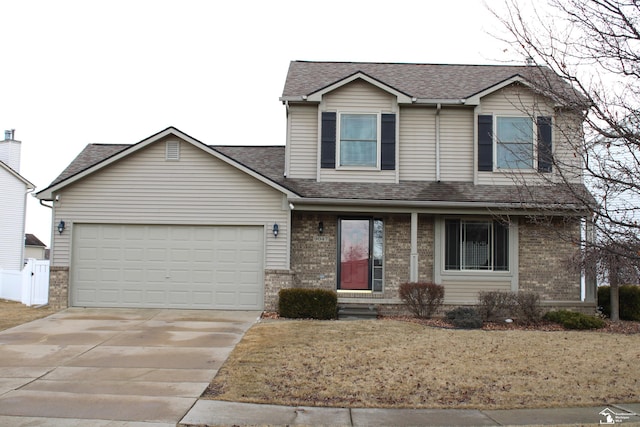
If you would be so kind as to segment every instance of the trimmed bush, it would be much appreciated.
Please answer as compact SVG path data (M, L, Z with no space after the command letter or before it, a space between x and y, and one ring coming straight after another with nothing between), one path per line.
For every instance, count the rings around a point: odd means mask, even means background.
M640 321L640 286L632 285L623 285L619 287L619 311L620 319L625 320ZM610 296L610 286L602 286L598 288L598 304L602 309L603 313L609 318L611 313Z
M420 318L429 318L442 306L444 299L444 287L433 283L417 282L411 282L407 283L402 283L399 288L399 296L414 316Z
M482 319L486 321L501 321L508 318L514 319L517 323L526 325L537 324L541 320L542 312L540 304L540 298L537 293L529 292L486 291L479 293L478 300L478 309Z
M470 329L475 329L482 328L483 322L480 314L477 309L470 307L459 307L446 313L446 319L457 328Z
M292 288L290 289L281 289L279 292L278 312L281 317L290 318L336 319L337 315L337 292L319 289L312 289Z
M599 329L605 326L604 320L596 317L577 312L574 312L566 310L560 310L556 311L550 311L544 315L544 319L561 325L567 329L577 329L581 330L588 329Z

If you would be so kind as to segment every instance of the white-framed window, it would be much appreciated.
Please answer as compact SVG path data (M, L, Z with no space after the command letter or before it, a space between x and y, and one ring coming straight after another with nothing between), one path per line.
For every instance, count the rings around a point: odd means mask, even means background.
M487 219L460 219L454 218L445 220L445 270L452 271L476 271L480 270L491 271L509 271L509 226L499 221Z
M498 169L532 169L534 166L534 122L532 118L527 116L497 116L495 127L495 150L496 156L495 163Z
M379 126L380 115L376 113L340 113L339 128L338 132L339 138L339 154L338 165L341 167L357 167L378 168L379 162L380 124Z

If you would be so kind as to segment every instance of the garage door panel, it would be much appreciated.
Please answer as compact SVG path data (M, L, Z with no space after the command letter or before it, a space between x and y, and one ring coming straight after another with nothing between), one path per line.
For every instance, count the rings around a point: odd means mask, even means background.
M264 268L263 241L264 227L185 226L75 224L71 273L71 300L73 306L112 307L159 307L221 309L263 309L263 272Z

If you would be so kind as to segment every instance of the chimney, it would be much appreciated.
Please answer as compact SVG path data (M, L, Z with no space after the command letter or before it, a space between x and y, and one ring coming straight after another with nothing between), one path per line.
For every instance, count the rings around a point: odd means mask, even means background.
M15 128L10 130L5 130L5 140L0 141L0 160L19 174L20 170L21 142L15 140Z

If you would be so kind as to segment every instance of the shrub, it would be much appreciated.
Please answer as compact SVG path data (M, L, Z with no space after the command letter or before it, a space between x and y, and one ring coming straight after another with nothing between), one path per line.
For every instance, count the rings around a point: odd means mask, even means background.
M312 289L292 288L290 289L281 289L279 292L279 299L278 308L280 316L289 318L335 319L337 316L337 292L319 289Z
M478 309L483 320L490 321L503 320L509 318L515 319L517 323L526 325L539 323L542 315L542 311L540 305L540 298L538 294L531 292L484 291L479 293L478 300L479 300Z
M399 288L399 295L413 315L419 318L429 318L442 306L444 299L444 286L431 283L414 282L402 283Z
M560 310L556 311L550 311L544 315L544 319L556 323L560 324L567 329L598 329L605 326L604 320L596 317L577 312L574 312L566 310Z
M474 329L481 328L483 324L480 314L477 309L470 307L459 307L446 313L446 317L449 322L458 328L469 329Z
M623 285L619 287L619 311L620 319L625 320L640 321L640 286L632 285ZM602 286L598 288L598 305L602 307L603 313L609 318L611 313L610 296L610 286Z
M517 313L516 317L519 324L534 325L539 323L542 317L542 310L540 304L540 298L539 294L532 292L518 292L516 297L517 301Z
M517 302L515 293L502 291L484 291L479 293L478 298L479 302L478 306L479 312L483 320L489 321L502 320L513 317L516 310Z

